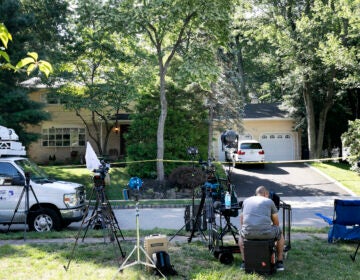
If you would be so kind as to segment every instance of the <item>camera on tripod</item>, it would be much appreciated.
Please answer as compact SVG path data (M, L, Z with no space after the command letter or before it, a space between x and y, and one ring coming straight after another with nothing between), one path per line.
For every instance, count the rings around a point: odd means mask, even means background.
M196 156L198 153L198 148L196 147L188 147L187 152L190 156Z
M105 180L106 176L110 169L110 164L105 162L103 159L100 163L102 163L101 164L98 169L93 170L94 174L93 176L93 180L95 187L98 187L105 186Z

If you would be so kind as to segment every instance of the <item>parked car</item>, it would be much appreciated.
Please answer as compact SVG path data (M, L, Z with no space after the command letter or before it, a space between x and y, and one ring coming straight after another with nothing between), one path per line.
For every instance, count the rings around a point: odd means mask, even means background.
M85 213L85 187L81 184L50 179L37 165L25 157L26 153L24 146L18 141L18 137L14 131L5 127L0 126L0 224L12 226L10 224L27 224L30 230L41 232L61 229L73 222L81 221Z
M233 161L235 164L240 163L253 163L260 164L261 167L264 167L265 157L265 153L263 149L261 144L258 141L254 140L239 140L237 149L233 148L230 152L228 149L225 153L226 159L228 161Z

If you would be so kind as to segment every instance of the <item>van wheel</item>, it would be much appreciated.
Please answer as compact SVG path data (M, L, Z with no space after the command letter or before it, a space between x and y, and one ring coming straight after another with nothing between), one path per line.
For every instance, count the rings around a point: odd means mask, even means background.
M29 228L31 231L44 232L48 231L55 230L57 231L61 229L61 221L59 216L56 212L55 210L48 208L43 208L45 209L40 209L29 215Z

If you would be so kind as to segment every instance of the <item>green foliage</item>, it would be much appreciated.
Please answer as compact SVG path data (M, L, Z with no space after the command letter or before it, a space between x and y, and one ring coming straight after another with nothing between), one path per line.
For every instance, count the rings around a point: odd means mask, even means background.
M131 48L131 42L121 36L119 32L115 31L103 30L107 20L107 7L103 2L95 1L77 1L77 5L69 16L70 26L68 30L71 44L67 44L64 48L65 59L61 65L58 76L67 81L58 91L66 101L66 108L75 111L77 115L82 121L90 138L95 142L100 155L107 154L107 143L114 124L114 115L120 112L130 112L128 106L137 94L136 82L132 75L136 72L136 61L132 58L136 56ZM90 110L91 120L86 116ZM99 126L99 120L103 122ZM104 129L105 133L99 130Z
M352 169L360 172L360 170L357 164L359 162L360 158L360 119L357 119L353 121L349 121L349 126L348 131L342 134L342 136L343 146L349 148L349 152L350 156L348 159L352 166Z
M166 162L166 160L192 160L187 153L188 146L194 146L198 147L200 156L206 157L207 143L207 125L204 121L206 115L201 100L197 99L191 92L187 92L170 85L167 92L168 102L169 109L165 127L165 150L164 157L166 174L169 174L174 167L178 166L178 163ZM128 171L131 176L149 177L154 178L156 175L156 161L146 162L148 160L156 160L156 140L157 122L160 112L158 104L158 94L154 92L151 94L143 95L139 101L135 111L138 113L133 116L133 121L127 136L127 147L128 161L145 161L129 164Z
M19 136L24 145L28 146L32 142L38 139L39 135L32 132L28 132L24 130L24 124L31 125L35 125L42 121L50 119L50 114L42 110L43 104L33 101L28 98L27 91L20 88L13 88L13 87L3 83L0 80L0 86L2 90L0 92L0 100L1 98L0 107L1 116L0 121L1 125L14 129Z
M34 133L24 131L27 125L36 125L45 120L50 118L49 113L42 111L43 106L28 99L28 90L19 85L21 81L29 77L25 75L38 74L42 77L48 77L53 70L51 65L47 60L52 61L52 57L53 50L58 50L59 34L63 20L62 16L66 11L66 1L60 0L51 1L47 0L31 1L5 0L0 2L0 37L4 48L0 47L0 68L2 67L17 71L0 71L0 85L1 89L0 96L2 100L0 104L0 123L16 130L22 142L27 145L38 139L39 135ZM19 61L15 67L10 60L10 56L13 61ZM44 57L46 60L39 60L38 57ZM2 64L3 60L4 57L6 63Z

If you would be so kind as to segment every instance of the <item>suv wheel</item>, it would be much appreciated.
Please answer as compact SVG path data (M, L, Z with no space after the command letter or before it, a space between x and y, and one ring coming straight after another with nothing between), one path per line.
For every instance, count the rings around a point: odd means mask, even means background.
M29 215L29 229L33 231L42 232L44 232L54 230L60 230L62 224L59 216L54 209L45 208L44 209L40 209Z

